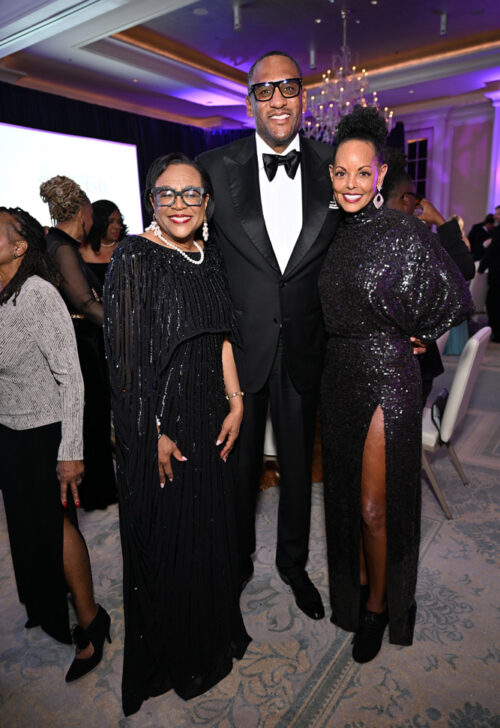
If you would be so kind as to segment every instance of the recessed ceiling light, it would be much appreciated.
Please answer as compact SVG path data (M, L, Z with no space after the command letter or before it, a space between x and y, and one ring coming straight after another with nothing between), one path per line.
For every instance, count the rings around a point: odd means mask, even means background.
M414 90L412 89L410 89L409 92L409 94L414 94Z
M376 5L378 4L378 0L370 0L370 2L372 5Z
M198 16L203 16L208 14L208 10L206 8L198 7L200 8L195 8L192 13Z
M138 83L138 79L137 78L133 78L132 81L134 83Z
M315 21L315 23L320 24L322 21L322 19L320 18L316 18Z

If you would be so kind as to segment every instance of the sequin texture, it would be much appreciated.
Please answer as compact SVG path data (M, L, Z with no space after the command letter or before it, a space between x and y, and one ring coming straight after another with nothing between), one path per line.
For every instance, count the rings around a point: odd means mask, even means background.
M324 472L324 489L332 621L343 629L357 631L359 615L360 484L363 448L371 418L379 404L384 414L386 449L386 470L389 636L391 643L407 645L412 643L415 614L415 591L420 533L421 487L420 478L421 428L421 374L408 337L415 336L424 340L434 340L451 326L460 323L473 309L467 285L453 262L436 239L419 220L385 208L377 210L372 203L357 213L345 214L325 260L319 283L326 328L329 337L321 393Z

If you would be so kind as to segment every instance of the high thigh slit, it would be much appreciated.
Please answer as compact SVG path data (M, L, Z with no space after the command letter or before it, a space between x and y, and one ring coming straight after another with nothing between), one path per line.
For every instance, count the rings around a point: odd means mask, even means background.
M372 611L383 612L386 606L387 571L386 486L385 423L382 407L378 405L372 416L363 448L361 482L361 533L360 546L363 550L364 563L369 590L366 608ZM361 574L361 552L360 554L360 576Z
M422 395L420 371L412 350L410 335L433 340L457 321L463 320L471 309L470 296L462 276L436 240L419 221L392 210L377 209L371 204L356 214L346 214L327 255L319 282L326 328L329 335L321 392L325 513L332 621L344 630L357 631L359 622L360 572L361 478L364 446L373 414L380 405L384 417L386 478L387 592L389 619L389 638L392 643L406 645L412 644L415 616L415 595L420 534L421 489L420 479Z

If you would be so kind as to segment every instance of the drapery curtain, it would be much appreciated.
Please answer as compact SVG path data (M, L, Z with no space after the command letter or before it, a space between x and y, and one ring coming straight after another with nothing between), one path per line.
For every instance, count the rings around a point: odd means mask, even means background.
M176 151L184 153L193 158L204 150L220 146L249 134L253 130L207 130L152 118L29 89L0 81L0 122L50 131L102 139L117 142L136 144L137 148L139 178L142 187L150 163L158 156Z

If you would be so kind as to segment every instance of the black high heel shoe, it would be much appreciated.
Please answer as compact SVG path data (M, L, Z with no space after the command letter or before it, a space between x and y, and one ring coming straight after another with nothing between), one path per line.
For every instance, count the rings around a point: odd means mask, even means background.
M72 636L78 650L80 651L86 648L92 643L94 650L93 654L88 658L84 659L75 658L72 663L65 677L66 682L71 682L82 677L98 665L102 658L104 639L107 638L108 642L111 643L110 632L110 615L98 604L98 610L96 616L86 629L78 625L74 625L72 629Z

